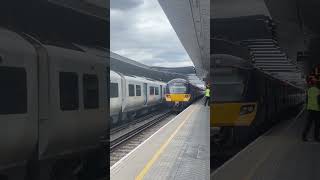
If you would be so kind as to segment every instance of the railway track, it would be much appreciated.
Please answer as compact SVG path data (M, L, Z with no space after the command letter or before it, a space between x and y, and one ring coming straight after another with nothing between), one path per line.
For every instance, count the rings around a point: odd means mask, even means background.
M122 133L119 132L115 134L110 136L110 167L131 151L154 133L169 121L175 116L173 112L168 111L166 111L153 117L148 120L144 123L140 125L140 126L126 132Z
M147 120L164 112L164 110L159 110L161 111L157 111L143 116L133 120L128 123L124 124L114 128L110 129L110 134L111 136L119 132L124 130L133 125Z
M149 118L151 119L149 120L136 128L135 128L132 130L122 134L115 137L111 136L113 135L117 132L119 132L119 130L115 132L114 131L112 135L111 133L110 142L110 152L113 152L114 149L123 143L127 141L143 131L153 126L162 120L166 118L172 114L172 112L168 110L163 113L162 113Z

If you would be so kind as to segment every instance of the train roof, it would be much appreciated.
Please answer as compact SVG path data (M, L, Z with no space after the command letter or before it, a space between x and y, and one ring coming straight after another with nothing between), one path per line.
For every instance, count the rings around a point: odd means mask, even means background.
M166 84L160 81L158 81L151 79L143 77L141 77L130 75L124 75L124 78L128 80L138 81L151 84L155 83L158 84Z
M12 53L17 54L23 53L24 54L35 54L36 53L33 46L29 42L16 32L3 28L0 27L0 33L1 39L0 43L2 50L9 52L13 51L12 52Z
M155 83L158 84L162 85L166 85L166 83L164 82L159 81L150 79L149 78L141 77L130 75L124 75L118 72L111 70L110 71L110 77L120 78L123 77L127 80L137 81L151 84Z
M14 31L4 28L0 28L1 43L5 44L1 47L7 51L14 51L14 53L33 54L35 55L36 53L34 46L32 45L33 41L38 43L42 45L47 51L49 56L56 56L65 58L67 60L88 62L95 63L101 63L106 64L106 58L101 56L99 58L98 53L92 53L94 48L90 48L85 49L79 46L80 45L76 46L71 43L72 48L62 47L55 45L44 44L30 36L26 34L20 34ZM102 51L96 50L101 54Z
M94 54L86 52L63 48L55 46L49 45L44 45L47 51L49 56L56 56L64 58L67 60L79 61L91 63L101 63L107 66L106 59L107 58L100 57Z
M71 43L75 46L86 52L97 56L102 57L107 59L108 57L108 49L107 49L103 47L96 46L94 47L90 47L85 45L81 45L76 43Z
M114 71L110 70L110 74L109 72L110 76L110 78L114 78L113 77L117 78L121 78L121 75L118 73Z
M177 79L173 79L168 82L168 84L173 83L187 83L188 81L188 80L180 78L175 78Z

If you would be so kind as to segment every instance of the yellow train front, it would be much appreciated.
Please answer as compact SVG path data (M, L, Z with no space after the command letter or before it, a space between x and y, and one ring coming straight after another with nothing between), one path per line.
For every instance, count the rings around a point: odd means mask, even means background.
M212 92L210 105L211 145L213 149L219 151L213 153L225 153L231 152L246 145L262 133L267 130L284 117L288 115L288 109L297 108L299 104L303 103L304 97L304 90L274 78L251 66L249 62L230 57L224 59L219 64L215 64L214 71L211 72L211 92Z
M168 106L172 108L173 112L174 111L180 112L193 102L193 101L201 96L201 93L197 87L191 84L191 83L184 79L177 78L172 80L168 82L166 87L165 98Z

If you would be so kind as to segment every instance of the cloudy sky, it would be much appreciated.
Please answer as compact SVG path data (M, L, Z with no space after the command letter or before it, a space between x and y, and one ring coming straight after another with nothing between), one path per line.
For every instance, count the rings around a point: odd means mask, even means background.
M153 66L174 67L188 66L193 65L188 55L184 49L172 27L157 0L111 0L111 11L110 9L111 17L110 27L111 31L110 33L111 41L111 51L145 64Z

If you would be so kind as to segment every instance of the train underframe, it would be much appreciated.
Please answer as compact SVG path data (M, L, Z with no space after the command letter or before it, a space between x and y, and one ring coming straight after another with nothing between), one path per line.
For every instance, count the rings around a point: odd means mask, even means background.
M111 124L111 128L113 128L127 123L134 120L135 119L144 116L148 114L156 111L165 107L166 107L165 103L155 105L146 107L136 110L125 112L119 112L118 115L117 115L110 117L112 123Z
M175 102L167 102L167 106L171 109L172 112L180 113L181 112L187 107L190 105L190 102L181 102L177 101Z
M93 148L90 150L85 150L81 152L76 153L72 153L69 155L65 155L57 156L43 160L38 158L39 156L38 152L35 150L32 157L24 165L16 166L7 169L1 172L0 177L1 180L45 180L43 179L52 180L85 180L89 179L96 180L106 177L107 173L107 169L106 165L109 160L107 154L106 155L107 150L106 148L107 146L101 143L98 147Z

